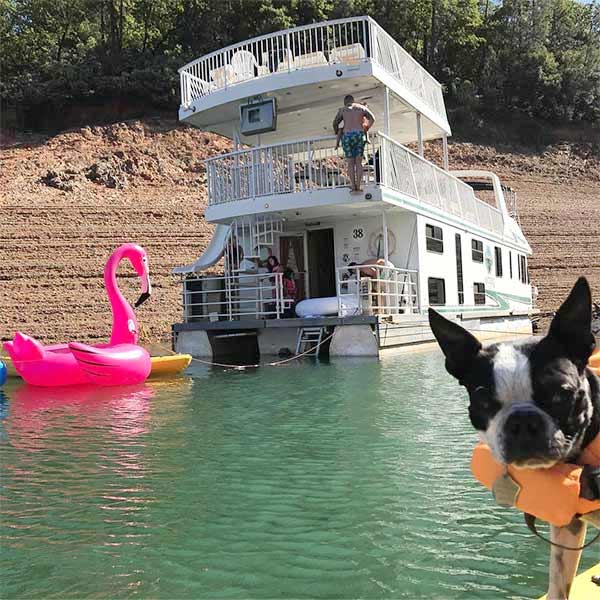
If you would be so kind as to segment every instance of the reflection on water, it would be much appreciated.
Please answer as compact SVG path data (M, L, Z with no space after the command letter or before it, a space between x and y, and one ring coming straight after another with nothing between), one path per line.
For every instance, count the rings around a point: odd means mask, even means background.
M446 375L438 353L386 357L383 361L293 362L282 368L239 371L193 367L190 378L156 381L131 388L42 390L25 386L6 388L7 402L0 397L2 469L1 523L4 597L158 597L162 598L399 597L475 598L534 597L544 590L548 549L528 535L518 516L494 506L488 494L472 481L467 462L475 436L468 423L465 399L459 387Z

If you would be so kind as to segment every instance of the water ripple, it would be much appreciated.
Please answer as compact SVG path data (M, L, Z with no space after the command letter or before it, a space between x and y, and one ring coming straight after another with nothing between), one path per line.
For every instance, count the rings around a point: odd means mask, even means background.
M4 598L146 598L523 598L541 595L546 582L547 549L528 535L519 516L494 506L488 493L473 482L469 472L469 456L475 437L468 421L464 393L445 373L439 353L386 357L383 361L352 360L328 363L296 362L285 368L243 372L194 368L192 377L118 390L81 389L39 390L25 386L8 388L0 421L2 471L0 540L4 565L2 588Z

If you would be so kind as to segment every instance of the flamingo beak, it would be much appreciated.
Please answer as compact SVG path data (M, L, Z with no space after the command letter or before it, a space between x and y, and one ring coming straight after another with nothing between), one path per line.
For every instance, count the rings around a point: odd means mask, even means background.
M151 283L148 274L144 274L141 278L141 286L142 292L135 304L136 308L142 305L151 295Z

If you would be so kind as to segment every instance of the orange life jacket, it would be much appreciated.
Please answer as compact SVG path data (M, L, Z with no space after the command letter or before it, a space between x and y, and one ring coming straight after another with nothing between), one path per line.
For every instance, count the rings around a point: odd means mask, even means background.
M564 526L571 522L576 515L583 515L600 510L600 500L589 500L580 497L582 465L600 466L600 433L583 451L577 465L562 463L547 469L517 469L497 462L488 446L484 444L478 444L474 449L471 464L472 473L479 482L490 490L498 490L498 484L508 475L516 485L511 504L520 510L557 526ZM589 367L600 376L600 348L590 358Z
M598 376L600 376L600 348L598 348L592 355L589 360L588 367Z
M489 447L484 444L478 444L474 450L471 463L471 470L476 479L491 491L499 479L507 473L519 487L514 503L515 507L540 519L558 526L564 526L571 522L575 516L600 510L600 500L589 500L580 497L580 479L583 468L579 465L562 463L547 469L517 469L511 466L506 467L495 460ZM581 464L600 465L600 435L598 435L582 454Z

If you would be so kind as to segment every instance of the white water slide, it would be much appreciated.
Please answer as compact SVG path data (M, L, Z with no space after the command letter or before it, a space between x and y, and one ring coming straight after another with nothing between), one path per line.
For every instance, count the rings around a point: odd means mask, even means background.
M224 253L225 247L230 231L230 226L218 224L215 229L210 243L204 252L195 262L190 265L183 266L174 268L172 272L175 274L187 274L202 271L216 264L222 257Z

